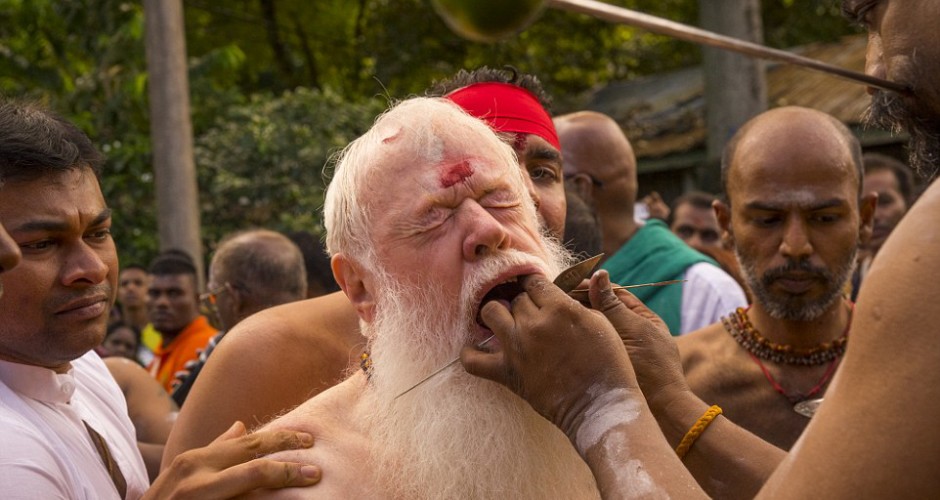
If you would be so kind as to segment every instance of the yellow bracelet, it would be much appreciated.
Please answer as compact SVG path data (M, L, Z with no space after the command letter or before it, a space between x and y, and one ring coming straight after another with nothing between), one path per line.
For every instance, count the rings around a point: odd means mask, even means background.
M703 414L685 435L677 447L676 452L680 459L684 458L695 441L706 429L715 418L723 412L718 405L713 405Z

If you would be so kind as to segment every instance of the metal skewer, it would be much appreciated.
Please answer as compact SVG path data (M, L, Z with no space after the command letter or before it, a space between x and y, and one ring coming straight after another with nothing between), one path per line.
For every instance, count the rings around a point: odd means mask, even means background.
M411 391L433 377L440 373L448 367L452 366L460 360L459 355L458 357L449 362L437 370L433 372L412 386L396 396L395 399L397 399ZM476 345L477 348L481 348L495 338L495 334L490 336Z
M585 259L569 267L561 272L552 282L567 294L582 282L584 278L590 274L604 256L602 252L601 254ZM459 360L459 356L433 372L394 398L397 399L425 382L440 373L445 369L453 365ZM475 346L479 349L496 337L492 335Z
M870 86L905 94L914 93L910 87L855 71L833 65L785 51L738 39L643 13L593 0L547 0L547 5L563 10L585 14L602 20L639 27L658 34L669 36L674 38L756 57L798 65L835 75L842 78L861 82Z
M624 290L636 288L664 286L686 282L688 280L680 279L672 280L650 283L630 285L626 285L622 286L620 285L611 286L611 290ZM588 289L575 289L569 292L569 295L585 295L588 293Z
M411 391L458 362L459 356L425 377L395 397L397 399ZM613 290L655 286L664 286L683 282L688 280L671 280L659 282L621 286L611 286ZM478 349L484 346L495 338L495 334L490 336L476 345ZM569 294L577 292L587 292L587 290L570 290Z

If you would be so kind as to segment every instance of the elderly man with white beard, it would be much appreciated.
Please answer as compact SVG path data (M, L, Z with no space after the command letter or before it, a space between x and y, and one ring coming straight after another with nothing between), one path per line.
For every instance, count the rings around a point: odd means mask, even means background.
M372 129L348 147L339 161L325 201L327 241L335 277L358 312L370 351L363 370L266 426L270 429L308 429L319 439L313 452L292 457L332 466L317 488L295 491L290 497L351 498L355 496L389 498L597 498L599 494L590 471L563 433L532 410L528 404L502 386L471 376L455 365L404 396L396 397L427 375L455 358L464 345L480 343L491 334L476 318L482 301L511 299L520 292L516 279L531 274L556 275L570 262L560 244L540 234L536 212L513 152L483 123L446 100L431 98L416 98L398 104L378 120Z

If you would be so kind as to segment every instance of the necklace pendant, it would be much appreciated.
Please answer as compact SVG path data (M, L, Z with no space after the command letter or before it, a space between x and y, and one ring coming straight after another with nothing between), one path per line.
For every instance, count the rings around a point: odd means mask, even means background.
M813 399L809 399L798 402L794 404L793 409L795 412L807 418L812 418L823 401L823 398L817 398Z

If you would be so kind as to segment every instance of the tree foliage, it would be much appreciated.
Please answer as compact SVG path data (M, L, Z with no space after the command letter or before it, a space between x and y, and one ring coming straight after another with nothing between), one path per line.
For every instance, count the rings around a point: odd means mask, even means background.
M491 45L468 42L451 33L425 0L185 0L184 5L189 60L196 161L200 187L204 242L213 243L225 232L251 225L287 230L318 230L322 189L321 168L328 156L366 128L386 101L422 93L432 81L446 77L463 68L510 65L539 76L555 99L555 112L567 112L579 106L586 93L609 82L682 67L699 62L700 52L694 45L584 16L549 9L520 35ZM146 262L158 249L151 164L142 4L131 0L0 0L0 94L41 100L79 124L109 157L101 187L115 212L115 234L123 261ZM839 16L836 0L764 0L763 7L767 44L782 47L835 38L852 30ZM615 4L691 24L698 22L696 0L607 0Z
M387 106L385 101L377 99L351 104L334 92L300 88L275 98L256 96L244 105L233 106L217 117L214 126L198 137L195 146L195 159L198 166L204 241L209 248L226 233L247 227L263 227L284 231L307 230L319 235L322 231L321 211L325 181L324 168L331 156L368 129L377 114Z

